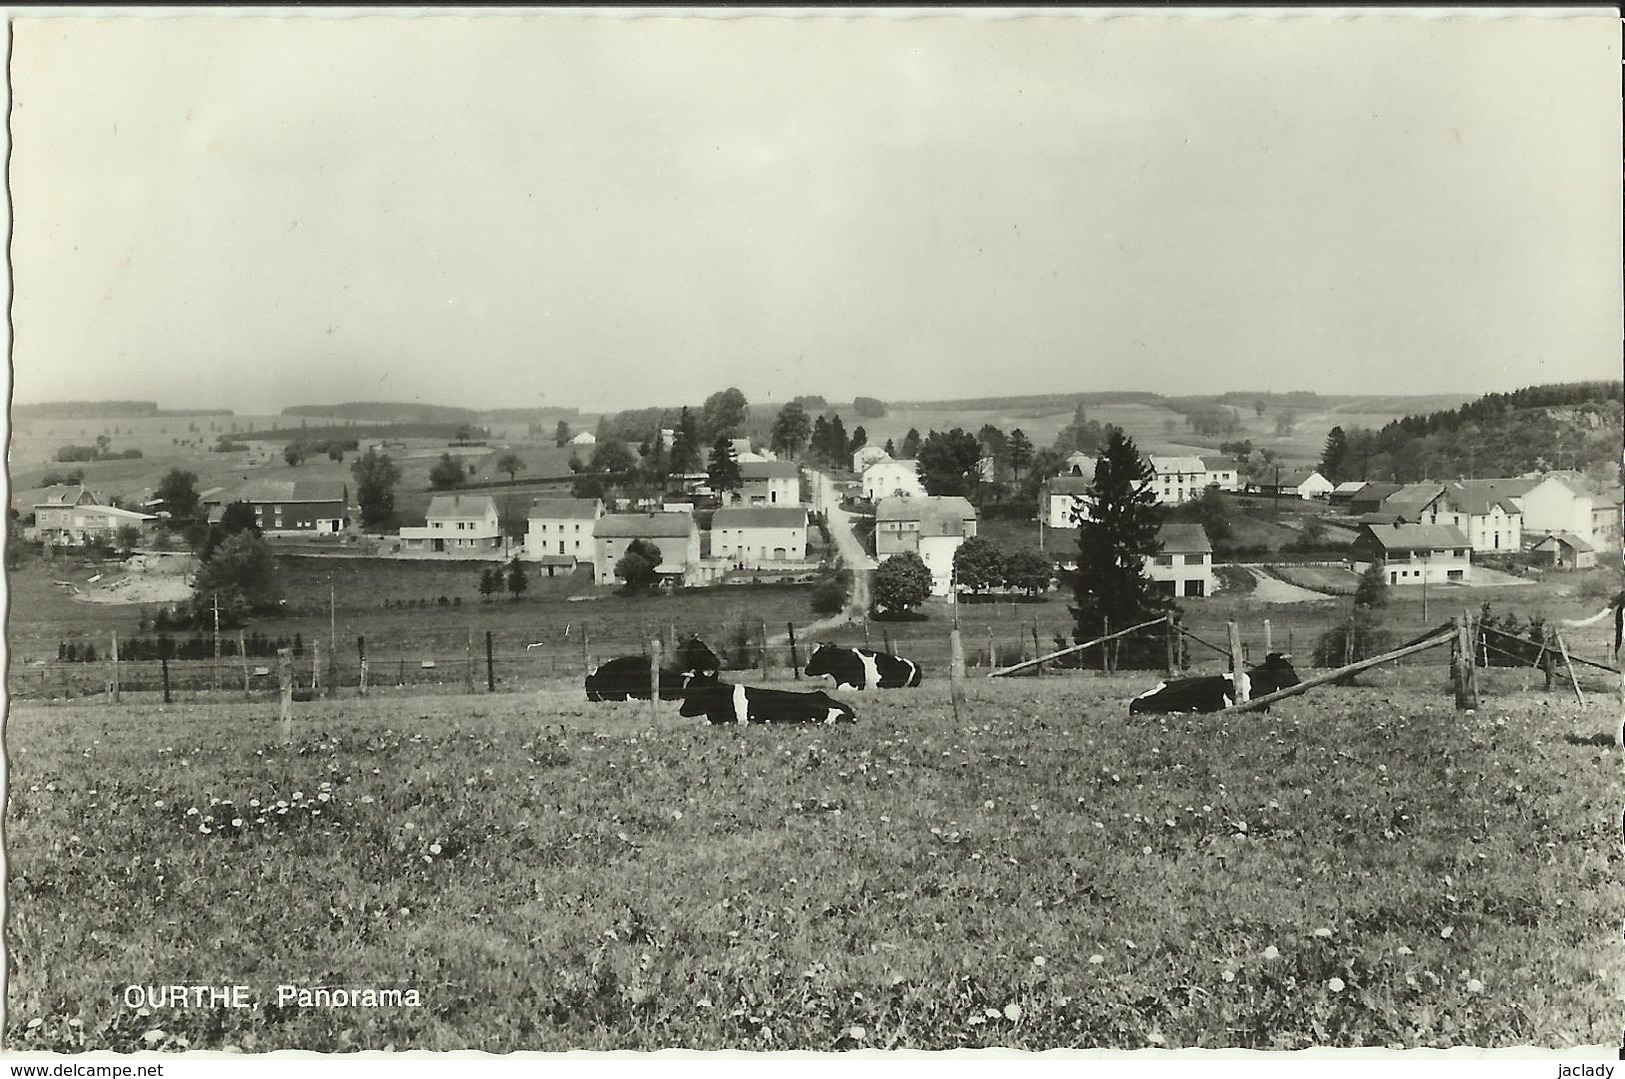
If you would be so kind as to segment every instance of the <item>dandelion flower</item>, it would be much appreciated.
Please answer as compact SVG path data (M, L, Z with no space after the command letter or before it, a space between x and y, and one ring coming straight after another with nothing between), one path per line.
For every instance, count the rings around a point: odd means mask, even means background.
M1236 976L1234 971L1227 969L1222 972L1221 977L1224 982L1228 983L1234 981Z
M1142 848L1142 853L1145 855L1149 855L1153 853L1153 848L1148 845Z
M237 827L239 828L243 826L243 820L240 818L233 818L231 823L233 827Z
M1104 956L1100 953L1095 953L1088 958L1088 963L1092 965L1098 965L1104 963Z
M867 1031L862 1025L853 1025L848 1032L849 1036L856 1041L863 1041L867 1036Z
M1472 978L1466 983L1467 992L1477 994L1483 992L1485 987L1483 982L1476 978Z
M429 852L433 855L439 855L442 849L440 844L436 843L432 843L429 847Z
M1266 960L1273 960L1279 958L1280 952L1276 946L1270 945L1264 950L1263 955Z
M165 808L165 801L161 800L157 800L153 803L153 807L157 809L161 809Z
M1003 1014L1005 1018L1011 1022L1019 1022L1022 1017L1023 1012L1020 1005L1012 1002L1003 1008Z
M1340 993L1345 988L1345 984L1340 978L1333 976L1327 983L1327 988L1334 993Z
M1033 964L1039 967L1043 967L1047 965L1047 958L1041 955L1033 957Z
M1440 932L1440 937L1444 939L1448 939L1452 937L1453 933L1453 926L1446 926Z
M1397 954L1404 956L1408 956L1414 954L1412 949L1402 944L1397 950Z

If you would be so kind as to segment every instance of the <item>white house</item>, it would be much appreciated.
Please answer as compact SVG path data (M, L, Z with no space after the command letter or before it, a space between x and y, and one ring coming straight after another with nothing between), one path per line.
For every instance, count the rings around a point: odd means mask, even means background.
M1278 497L1294 497L1306 500L1328 497L1336 486L1317 471L1300 469L1289 472L1282 472L1277 480L1273 475L1254 484L1260 492Z
M1591 543L1593 533L1593 497L1586 483L1572 474L1550 473L1543 476L1527 478L1523 482L1530 485L1521 493L1513 496L1522 510L1522 526L1525 533L1540 536L1565 533Z
M572 445L583 446L594 445L597 440L593 432L584 431L577 434L570 440Z
M1207 469L1201 457L1157 455L1153 454L1148 457L1154 473L1151 489L1158 503L1177 505L1198 497L1204 492L1207 484Z
M701 556L700 533L693 517L685 513L652 512L636 514L605 514L593 523L595 581L600 585L615 584L615 566L634 540L643 539L655 545L662 554L656 572L663 577L687 580L698 568Z
M1092 493L1092 481L1081 476L1064 475L1051 480L1041 487L1039 513L1045 525L1051 528L1077 528L1074 512L1081 513L1086 520L1090 511L1087 497Z
M924 497L926 493L918 475L918 462L914 460L895 460L887 459L870 465L862 474L861 479L864 499L877 503L883 499L893 497Z
M951 594L954 554L965 539L975 537L977 530L977 520L974 508L966 499L955 496L932 497L921 494L914 496L894 496L883 498L876 506L875 548L877 560L881 563L893 555L908 551L917 553L932 573L932 595L947 596Z
M1386 524L1363 524L1353 543L1355 564L1375 564L1391 586L1427 583L1467 583L1471 577L1471 546L1465 535L1452 525L1397 523Z
M1440 498L1432 503L1422 519L1427 523L1454 526L1467 537L1473 550L1478 552L1519 551L1522 543L1522 512L1510 496L1496 494L1493 489L1461 483L1445 485Z
M881 447L866 445L856 450L852 456L852 468L853 472L861 475L871 464L891 459L889 454Z
M496 504L489 495L436 495L430 502L424 527L402 527L399 532L402 549L461 554L502 552L504 545Z
M742 482L741 489L734 494L734 502L745 505L794 506L800 505L800 484L799 469L794 461L742 461L739 466Z
M711 558L729 560L738 568L752 568L762 564L806 560L807 510L801 506L775 506L759 505L719 509L713 516L711 527Z
M1225 491L1236 491L1240 489L1239 466L1235 460L1227 456L1218 455L1199 457L1205 469L1205 486L1216 487Z
M565 573L573 572L577 565L593 562L595 550L593 532L594 525L604 511L601 499L539 499L533 501L528 514L524 558L547 566L550 577L556 570Z
M1198 524L1167 523L1160 528L1159 537L1163 544L1161 553L1146 559L1145 572L1166 594L1183 597L1204 597L1212 594L1218 588L1212 564L1212 546L1202 526Z

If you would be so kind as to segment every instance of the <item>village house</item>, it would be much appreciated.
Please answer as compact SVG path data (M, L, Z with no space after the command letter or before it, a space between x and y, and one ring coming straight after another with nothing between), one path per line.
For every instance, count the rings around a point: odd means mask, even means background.
M739 465L742 483L741 489L733 494L734 503L743 505L794 506L800 505L800 475L798 466L794 462L760 460L743 462Z
M883 499L894 497L924 497L926 493L918 475L918 462L914 460L895 460L889 459L871 464L862 474L861 480L864 499L877 503Z
M1197 598L1212 595L1218 588L1212 562L1213 548L1205 531L1200 524L1168 523L1161 526L1158 537L1162 544L1162 551L1146 560L1145 573L1165 593L1172 596Z
M730 561L735 568L754 568L763 564L791 561L805 561L808 518L806 509L801 506L744 506L717 510L712 519L710 534L710 558Z
M527 515L527 529L524 551L526 560L536 562L545 567L549 576L572 573L578 565L593 563L595 549L593 533L594 524L605 513L601 499L534 499Z
M1559 569L1580 569L1594 567L1597 561L1595 548L1588 542L1570 533L1553 533L1534 545L1532 549L1534 554L1549 556L1552 567Z
M426 514L426 524L421 527L403 527L398 531L402 551L422 551L441 554L499 556L505 553L504 539L495 502L490 496L453 494L433 496Z
M1362 524L1352 546L1357 571L1363 571L1365 565L1374 564L1390 585L1406 585L1426 583L1467 583L1471 578L1471 546L1465 535L1453 525L1393 523L1385 525Z
M1389 483L1363 482L1361 486L1350 495L1346 507L1348 513L1355 516L1362 516L1379 512L1387 498L1401 490L1403 485Z
M1087 520L1090 512L1089 499L1092 495L1092 480L1079 476L1064 475L1050 480L1041 487L1038 512L1045 526L1051 528L1074 528L1078 525L1073 513L1081 514Z
M571 437L570 443L575 446L590 446L595 445L597 441L596 436L593 432L583 431Z
M1067 456L1060 474L1070 476L1080 476L1085 479L1092 481L1097 463L1097 458L1080 451L1075 451Z
M1425 522L1431 524L1446 524L1457 528L1466 536L1475 552L1518 552L1522 543L1522 514L1515 500L1509 496L1495 493L1493 488L1463 482L1446 485L1440 497L1430 505Z
M967 499L956 496L931 497L922 494L908 497L894 496L881 499L876 508L875 554L881 564L890 556L908 551L917 552L932 574L932 595L949 596L952 590L954 554L963 542L977 534L976 512Z
M891 460L890 456L883 448L870 445L866 445L857 449L852 456L852 471L861 475L868 466L880 461Z
M253 510L257 525L264 534L303 533L334 534L342 531L347 523L348 485L339 480L258 480L234 489L219 489L201 500L211 522L218 521L227 505L239 502L248 504Z
M1619 489L1600 491L1593 495L1591 543L1598 549L1619 547L1621 543L1622 505L1625 499Z
M1334 489L1334 485L1317 471L1300 469L1288 472L1284 471L1277 477L1273 474L1255 481L1250 485L1260 493L1271 497L1297 498L1307 500L1327 497Z
M1200 456L1200 460L1205 470L1205 486L1218 488L1224 491L1236 491L1240 490L1239 465L1235 460L1227 456Z
M1153 454L1148 458L1154 473L1151 490L1158 504L1178 505L1198 497L1204 492L1207 484L1207 469L1201 457L1157 455Z
M103 505L101 497L81 485L54 485L39 489L27 502L35 517L35 537L48 542L72 542L70 536L73 512L76 508Z
M1343 510L1347 512L1351 511L1355 499L1363 488L1367 486L1366 481L1345 481L1336 485L1327 497L1328 504L1333 508Z
M1524 532L1533 536L1566 533L1584 540L1593 546L1593 512L1595 501L1589 484L1581 477L1573 473L1550 472L1542 476L1527 477L1521 482L1529 484L1524 490L1513 495L1522 511ZM1516 481L1504 481L1514 486Z
M142 540L148 539L157 520L157 516L104 504L100 496L78 485L60 485L42 489L31 500L35 521L32 537L47 543L77 545L95 542L109 543L115 540L121 528L134 527Z
M701 558L701 536L693 516L687 513L652 512L637 514L607 514L598 518L593 527L594 551L594 580L602 586L616 583L615 566L633 540L642 539L658 548L661 555L656 572L663 578L685 583L697 569Z

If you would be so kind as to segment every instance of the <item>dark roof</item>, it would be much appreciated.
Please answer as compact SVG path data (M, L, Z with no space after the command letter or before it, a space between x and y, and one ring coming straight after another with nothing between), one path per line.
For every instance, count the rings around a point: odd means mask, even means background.
M1445 491L1447 503L1456 509L1472 516L1489 515L1497 505L1508 515L1518 515L1520 511L1509 495L1497 494L1493 488L1483 487L1468 487L1460 483L1448 485Z
M538 560L541 565L566 565L573 566L576 562L574 556L567 555L545 554Z
M632 538L689 537L696 528L694 518L686 512L653 512L638 514L611 514L600 517L595 524L593 534L595 538Z
M1046 485L1048 493L1052 495L1074 494L1078 495L1090 493L1092 489L1092 480L1079 476L1062 476L1050 480Z
M767 461L747 461L739 464L740 474L743 480L792 479L799 477L799 469L795 462L771 460Z
M533 501L527 515L527 519L574 519L591 520L599 516L602 506L598 499L538 499Z
M1228 456L1203 456L1199 457L1207 471L1236 471L1239 467L1237 461Z
M1213 547L1202 525L1190 523L1167 523L1162 525L1158 534L1163 544L1163 551L1169 553L1212 553Z
M803 528L807 525L807 512L804 507L766 506L750 506L718 509L713 516L711 527L713 531L722 528Z
M1455 526L1410 524L1364 525L1361 530L1367 533L1386 551L1419 550L1433 550L1449 548L1464 548L1470 546L1466 537Z
M1552 534L1535 546L1535 551L1549 550L1554 543L1565 545L1578 552L1591 552L1595 549L1592 545L1574 534L1566 532L1557 532Z
M83 496L88 493L82 485L55 485L41 488L34 497L32 504L37 507L55 506L56 507L76 505ZM91 492L91 504L99 504L99 499Z

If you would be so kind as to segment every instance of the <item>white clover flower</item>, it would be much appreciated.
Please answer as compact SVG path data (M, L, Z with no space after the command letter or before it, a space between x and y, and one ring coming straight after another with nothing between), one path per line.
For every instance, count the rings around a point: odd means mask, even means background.
M1447 926L1440 930L1440 937L1444 939L1449 939L1453 934L1453 926Z
M1345 987L1345 983L1338 977L1333 976L1327 983L1327 988L1334 993L1339 993L1343 991Z
M1476 994L1483 992L1485 988L1484 983L1480 980L1476 978L1472 978L1467 982L1466 987L1468 992Z
M1013 1002L1006 1005L1003 1011L1004 1017L1011 1022L1019 1022L1023 1015L1023 1011L1019 1004Z
M1280 952L1276 946L1272 945L1266 947L1263 953L1263 957L1267 960L1273 960L1279 958Z
M1048 961L1045 956L1040 955L1034 957L1032 961L1035 966L1042 967L1046 966Z

